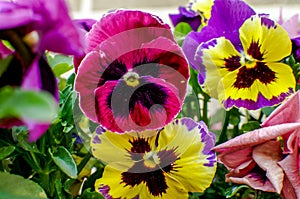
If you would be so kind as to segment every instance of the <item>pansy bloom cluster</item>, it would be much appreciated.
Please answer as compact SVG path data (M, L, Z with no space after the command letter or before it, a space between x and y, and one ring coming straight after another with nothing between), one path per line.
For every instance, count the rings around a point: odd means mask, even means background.
M65 0L0 0L0 199L21 198L34 198L38 199L53 198L67 199L72 198L81 199L85 198L128 199L213 198L300 199L300 80L299 44L300 26L297 14L287 20L282 13L284 8L280 9L279 20L274 19L268 14L255 12L248 4L241 0L187 0L186 6L179 6L179 14L170 14L171 27L157 16L144 11L125 9L115 9L108 12L99 19L71 19Z
M87 117L100 125L96 130L91 141L91 151L94 156L106 164L102 178L96 181L95 189L107 198L151 198L188 197L188 192L202 192L211 184L216 168L216 154L211 150L215 142L215 135L210 133L203 122L197 123L190 118L173 120L180 110L186 94L189 72L188 64L182 50L175 41L169 26L161 21L158 17L145 12L129 10L117 10L107 14L92 26L91 30L86 34L87 49L84 57L77 57L75 61L78 65L74 88L79 92L80 106ZM189 175L189 171L193 171L193 175Z

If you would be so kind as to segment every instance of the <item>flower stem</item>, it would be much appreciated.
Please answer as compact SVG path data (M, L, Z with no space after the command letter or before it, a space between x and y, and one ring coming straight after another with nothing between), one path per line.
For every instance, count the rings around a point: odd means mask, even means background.
M79 174L88 162L92 156L92 154L91 153L87 153L86 155L82 160L77 167L78 173Z
M227 135L227 129L229 124L229 120L231 112L232 111L226 111L225 118L221 132L218 140L217 145L222 143L228 140Z

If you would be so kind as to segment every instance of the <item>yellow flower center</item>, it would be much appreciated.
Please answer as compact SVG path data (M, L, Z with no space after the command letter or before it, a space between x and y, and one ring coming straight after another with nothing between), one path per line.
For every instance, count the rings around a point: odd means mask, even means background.
M248 67L248 69L256 67L256 62L258 61L253 58L247 55L243 55L240 60L240 62L242 66L246 66L247 69Z
M124 80L128 86L135 87L139 85L139 76L136 72L130 71L128 71L123 77Z
M154 168L158 165L160 164L160 159L157 154L156 152L151 151L146 153L145 154L143 157L144 161L144 165L149 168Z

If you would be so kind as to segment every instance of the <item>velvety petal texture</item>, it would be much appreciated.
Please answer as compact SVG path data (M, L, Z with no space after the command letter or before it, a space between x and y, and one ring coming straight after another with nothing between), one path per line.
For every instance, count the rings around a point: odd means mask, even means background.
M220 162L224 164L228 168L229 172L226 176L226 181L243 184L246 184L256 189L267 191L280 193L285 198L300 198L300 166L299 155L300 125L299 120L300 92L298 91L274 111L262 124L262 128L243 134L213 148L215 151L219 152L218 158Z
M203 85L208 93L213 97L219 99L226 109L233 107L243 107L250 110L257 109L266 106L272 106L277 104L284 100L287 96L293 93L296 83L291 67L280 62L284 58L291 54L291 43L287 32L279 25L275 22L265 17L251 17L245 21L239 30L240 36L240 40L244 50L240 51L234 47L233 43L224 37L217 38L201 44L198 48L195 57L205 67L207 75Z
M180 48L174 40L170 29L167 25L162 23L157 17L140 11L124 10L117 10L106 15L98 22L93 25L87 36L89 43L89 52L80 63L75 81L75 90L79 92L80 102L80 106L83 112L92 120L99 123L109 130L121 133L132 130L141 131L147 129L155 129L160 128L171 121L177 114L180 110L186 91L189 75L188 64Z
M216 154L211 149L215 143L215 138L214 134L209 132L206 126L203 122L197 123L188 118L183 118L175 120L161 129L154 131L132 132L119 135L99 127L93 135L91 142L91 150L94 156L107 164L102 177L96 181L95 186L96 191L102 193L105 198L171 198L173 197L188 198L188 192L203 192L210 184L214 176L216 169Z

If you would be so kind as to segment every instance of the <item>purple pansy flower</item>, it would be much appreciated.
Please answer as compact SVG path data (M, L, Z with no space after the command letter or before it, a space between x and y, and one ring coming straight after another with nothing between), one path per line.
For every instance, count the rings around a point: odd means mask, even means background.
M179 12L178 14L169 14L169 16L173 25L174 26L175 26L181 22L183 22L187 23L191 26L192 30L197 31L199 27L201 24L201 19L200 15L199 15L193 11L188 10L186 7L181 6L178 8Z
M204 42L208 41L214 38L217 38L223 36L227 39L230 40L237 50L242 50L242 45L239 39L239 34L238 30L246 19L255 14L255 13L251 7L241 0L215 0L212 8L210 21L208 21L208 25L202 28L201 32L193 32L189 33L184 41L183 46L183 50L189 61L191 67L199 71L199 83L202 84L205 78L205 67L198 64L200 63L195 58L196 52L199 45Z
M1 44L1 60L10 55L12 59L6 70L0 77L0 87L7 86L19 86L23 89L49 91L58 102L58 91L56 79L51 69L43 55L45 50L48 50L60 53L80 56L83 53L82 34L69 17L67 6L63 0L46 1L38 0L17 0L12 2L0 1L0 39L8 40L16 50L11 52ZM40 123L30 122L16 118L9 118L0 120L0 127L8 127L25 124L29 130L29 141L36 141L45 131L49 127L49 123Z
M188 6L184 7L185 6L181 6L177 9L179 10L179 14L169 14L169 16L174 26L176 26L178 23L183 22L187 23L191 26L192 30L197 31L200 25L204 25L203 26L207 25L207 23L211 15L211 9L213 4L213 0L190 0Z
M163 126L171 121L179 111L186 93L187 81L189 77L188 65L182 51L175 41L169 26L165 24L157 17L147 13L139 11L127 10L117 10L106 15L92 27L86 38L88 43L87 54L80 64L75 81L75 89L79 92L80 100L80 106L84 113L92 120L99 123L111 131L121 132L133 130L139 131L147 129L156 129Z

